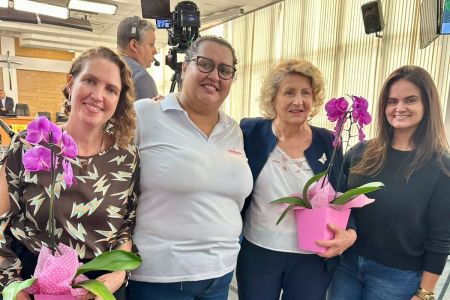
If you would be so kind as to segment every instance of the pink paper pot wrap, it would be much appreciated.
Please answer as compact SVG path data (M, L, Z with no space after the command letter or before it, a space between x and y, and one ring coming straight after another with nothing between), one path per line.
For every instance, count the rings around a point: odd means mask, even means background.
M326 248L318 246L315 242L318 240L329 240L334 238L334 233L328 228L327 224L333 224L340 228L344 229L346 228L351 210L347 208L340 210L336 210L328 206L310 209L297 209L295 210L297 226L298 246L300 250L318 253L323 253L328 249Z
M71 286L72 283L77 283L81 281L88 280L87 276L81 275L74 279L74 277L80 264L78 260L77 252L73 249L63 244L58 245L59 253L57 250L53 256L50 249L44 246L41 249L38 258L37 265L35 269L34 276L36 280L31 287L26 290L29 294L40 295L41 299L77 299L72 296L82 296L87 294L87 291L81 288L73 289ZM64 298L52 298L49 296L60 296Z
M77 298L71 294L61 295L51 295L39 294L35 294L34 297L35 300L76 300Z

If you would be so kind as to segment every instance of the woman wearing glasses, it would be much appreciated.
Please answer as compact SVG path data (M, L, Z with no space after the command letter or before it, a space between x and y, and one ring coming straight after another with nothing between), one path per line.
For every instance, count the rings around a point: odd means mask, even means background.
M226 300L239 249L239 236L242 230L241 211L245 199L252 190L252 178L243 147L242 133L237 123L219 109L229 93L235 74L237 61L234 50L230 44L221 38L212 36L203 36L195 41L187 51L182 69L182 92L170 94L160 101L140 101L135 103L137 114L137 129L136 142L140 150L142 179L134 240L143 258L143 265L132 274L129 289L130 299L193 299Z

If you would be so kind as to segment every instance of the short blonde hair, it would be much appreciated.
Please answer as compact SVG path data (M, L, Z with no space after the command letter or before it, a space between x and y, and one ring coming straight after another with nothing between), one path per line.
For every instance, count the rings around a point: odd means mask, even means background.
M286 75L293 74L298 74L310 78L313 90L313 105L310 117L315 116L319 111L324 101L324 80L322 75L318 68L311 63L305 60L289 59L291 60L284 60L273 66L268 73L265 78L262 85L260 99L259 98L260 105L260 109L262 116L268 119L274 119L276 115L273 105L273 100L280 84Z

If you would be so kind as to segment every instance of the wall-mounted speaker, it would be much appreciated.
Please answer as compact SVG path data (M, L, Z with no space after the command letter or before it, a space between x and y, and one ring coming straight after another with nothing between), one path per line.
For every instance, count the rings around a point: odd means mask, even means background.
M382 11L381 0L377 0L375 1L371 1L364 4L361 7L363 18L364 25L366 34L376 33L382 31L384 28L384 21Z

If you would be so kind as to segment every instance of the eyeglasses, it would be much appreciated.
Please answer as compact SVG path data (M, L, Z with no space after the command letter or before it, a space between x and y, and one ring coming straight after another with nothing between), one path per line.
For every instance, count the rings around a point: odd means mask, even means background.
M216 67L216 65L213 60L210 59L202 56L197 56L188 60L191 61L196 61L196 64L199 71L203 73L209 73L213 71ZM224 80L228 80L234 78L234 77L236 70L234 67L226 64L218 64L217 67L219 77Z

